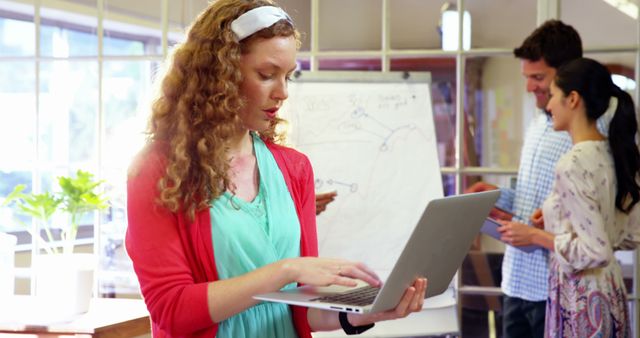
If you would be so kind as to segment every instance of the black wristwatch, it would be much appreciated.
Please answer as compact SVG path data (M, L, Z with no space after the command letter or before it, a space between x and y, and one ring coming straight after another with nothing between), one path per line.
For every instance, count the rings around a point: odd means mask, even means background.
M349 323L346 312L339 312L339 315L338 315L341 326L344 331L347 335L353 335L360 334L368 330L376 325L373 323L367 325L359 326L354 326Z

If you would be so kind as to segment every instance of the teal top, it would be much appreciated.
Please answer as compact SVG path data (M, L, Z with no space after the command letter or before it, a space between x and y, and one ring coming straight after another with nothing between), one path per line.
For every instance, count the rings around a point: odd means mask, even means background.
M293 201L283 176L273 156L261 139L252 133L253 145L259 172L259 192L253 201L247 202L227 191L213 202L211 209L212 235L217 272L221 280L243 275L258 268L285 258L300 257L300 226ZM292 311L288 305L279 303L263 302L221 322L216 337L297 337L292 318ZM296 287L295 282L284 287Z

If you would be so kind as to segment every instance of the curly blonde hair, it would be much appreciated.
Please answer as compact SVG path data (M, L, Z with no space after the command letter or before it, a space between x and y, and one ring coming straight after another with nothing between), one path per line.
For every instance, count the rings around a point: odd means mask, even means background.
M196 211L205 209L230 186L227 140L236 133L242 125L237 113L245 105L239 89L242 79L240 68L240 56L248 51L249 44L256 39L280 36L294 36L299 46L299 34L289 21L281 20L270 27L261 30L239 42L230 27L233 20L249 10L266 5L275 6L271 0L219 0L210 4L197 18L188 30L186 41L176 47L163 77L157 99L153 102L148 131L150 142L160 142L167 146L167 165L165 175L158 181L159 203L173 212L185 212L189 219L194 220ZM259 133L263 139L274 142L281 142L284 137L276 132L276 126L284 120L276 119L268 130Z

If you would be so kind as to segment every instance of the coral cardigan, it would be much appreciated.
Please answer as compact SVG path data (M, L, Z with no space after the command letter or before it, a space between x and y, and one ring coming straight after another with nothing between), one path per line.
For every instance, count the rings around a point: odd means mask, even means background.
M211 234L211 221L209 209L198 212L194 222L190 224L182 213L173 213L157 204L158 193L157 182L165 172L166 164L165 152L161 145L155 144L148 147L136 160L130 169L127 186L128 229L126 235L126 248L138 278L144 300L151 316L153 337L215 337L218 325L212 321L208 308L207 286L211 282L218 280ZM265 142L275 159L283 175L294 202L301 227L301 240L300 247L302 256L317 256L318 252L316 228L314 182L311 164L306 156L292 149L277 145L270 142ZM293 306L292 311L294 324L299 337L311 337L311 332L307 319L307 309Z

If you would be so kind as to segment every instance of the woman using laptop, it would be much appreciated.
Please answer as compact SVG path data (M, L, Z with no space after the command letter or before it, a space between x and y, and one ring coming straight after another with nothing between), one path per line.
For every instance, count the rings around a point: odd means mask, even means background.
M540 211L535 212L531 221L544 226L544 230L513 222L504 222L500 229L503 239L515 246L536 244L551 250L550 261L549 294L545 327L545 337L631 337L626 292L620 267L614 256L614 250L635 248L640 240L640 188L638 184L640 172L640 155L636 144L637 122L632 98L612 82L610 73L602 64L590 59L582 58L570 62L559 68L550 89L551 95L547 108L552 114L554 130L568 130L574 145L556 164L554 188ZM605 116L610 122L608 135L602 135L596 127L596 120L606 112L610 102L617 102L617 107L608 111Z
M318 258L315 217L314 180L309 160L303 154L278 144L281 139L275 128L282 122L277 113L287 95L287 82L296 68L296 56L299 40L291 19L283 10L267 0L221 0L212 2L191 26L186 41L175 49L171 63L163 78L159 96L152 106L148 143L131 166L128 181L128 225L126 244L152 320L154 337L311 337L310 331L345 329L348 333L360 333L377 321L403 317L422 308L427 280L417 277L394 310L374 315L357 315L294 307L279 303L259 303L252 296L301 284L355 286L355 280L360 279L374 286L380 286L379 278L363 264L339 259Z

